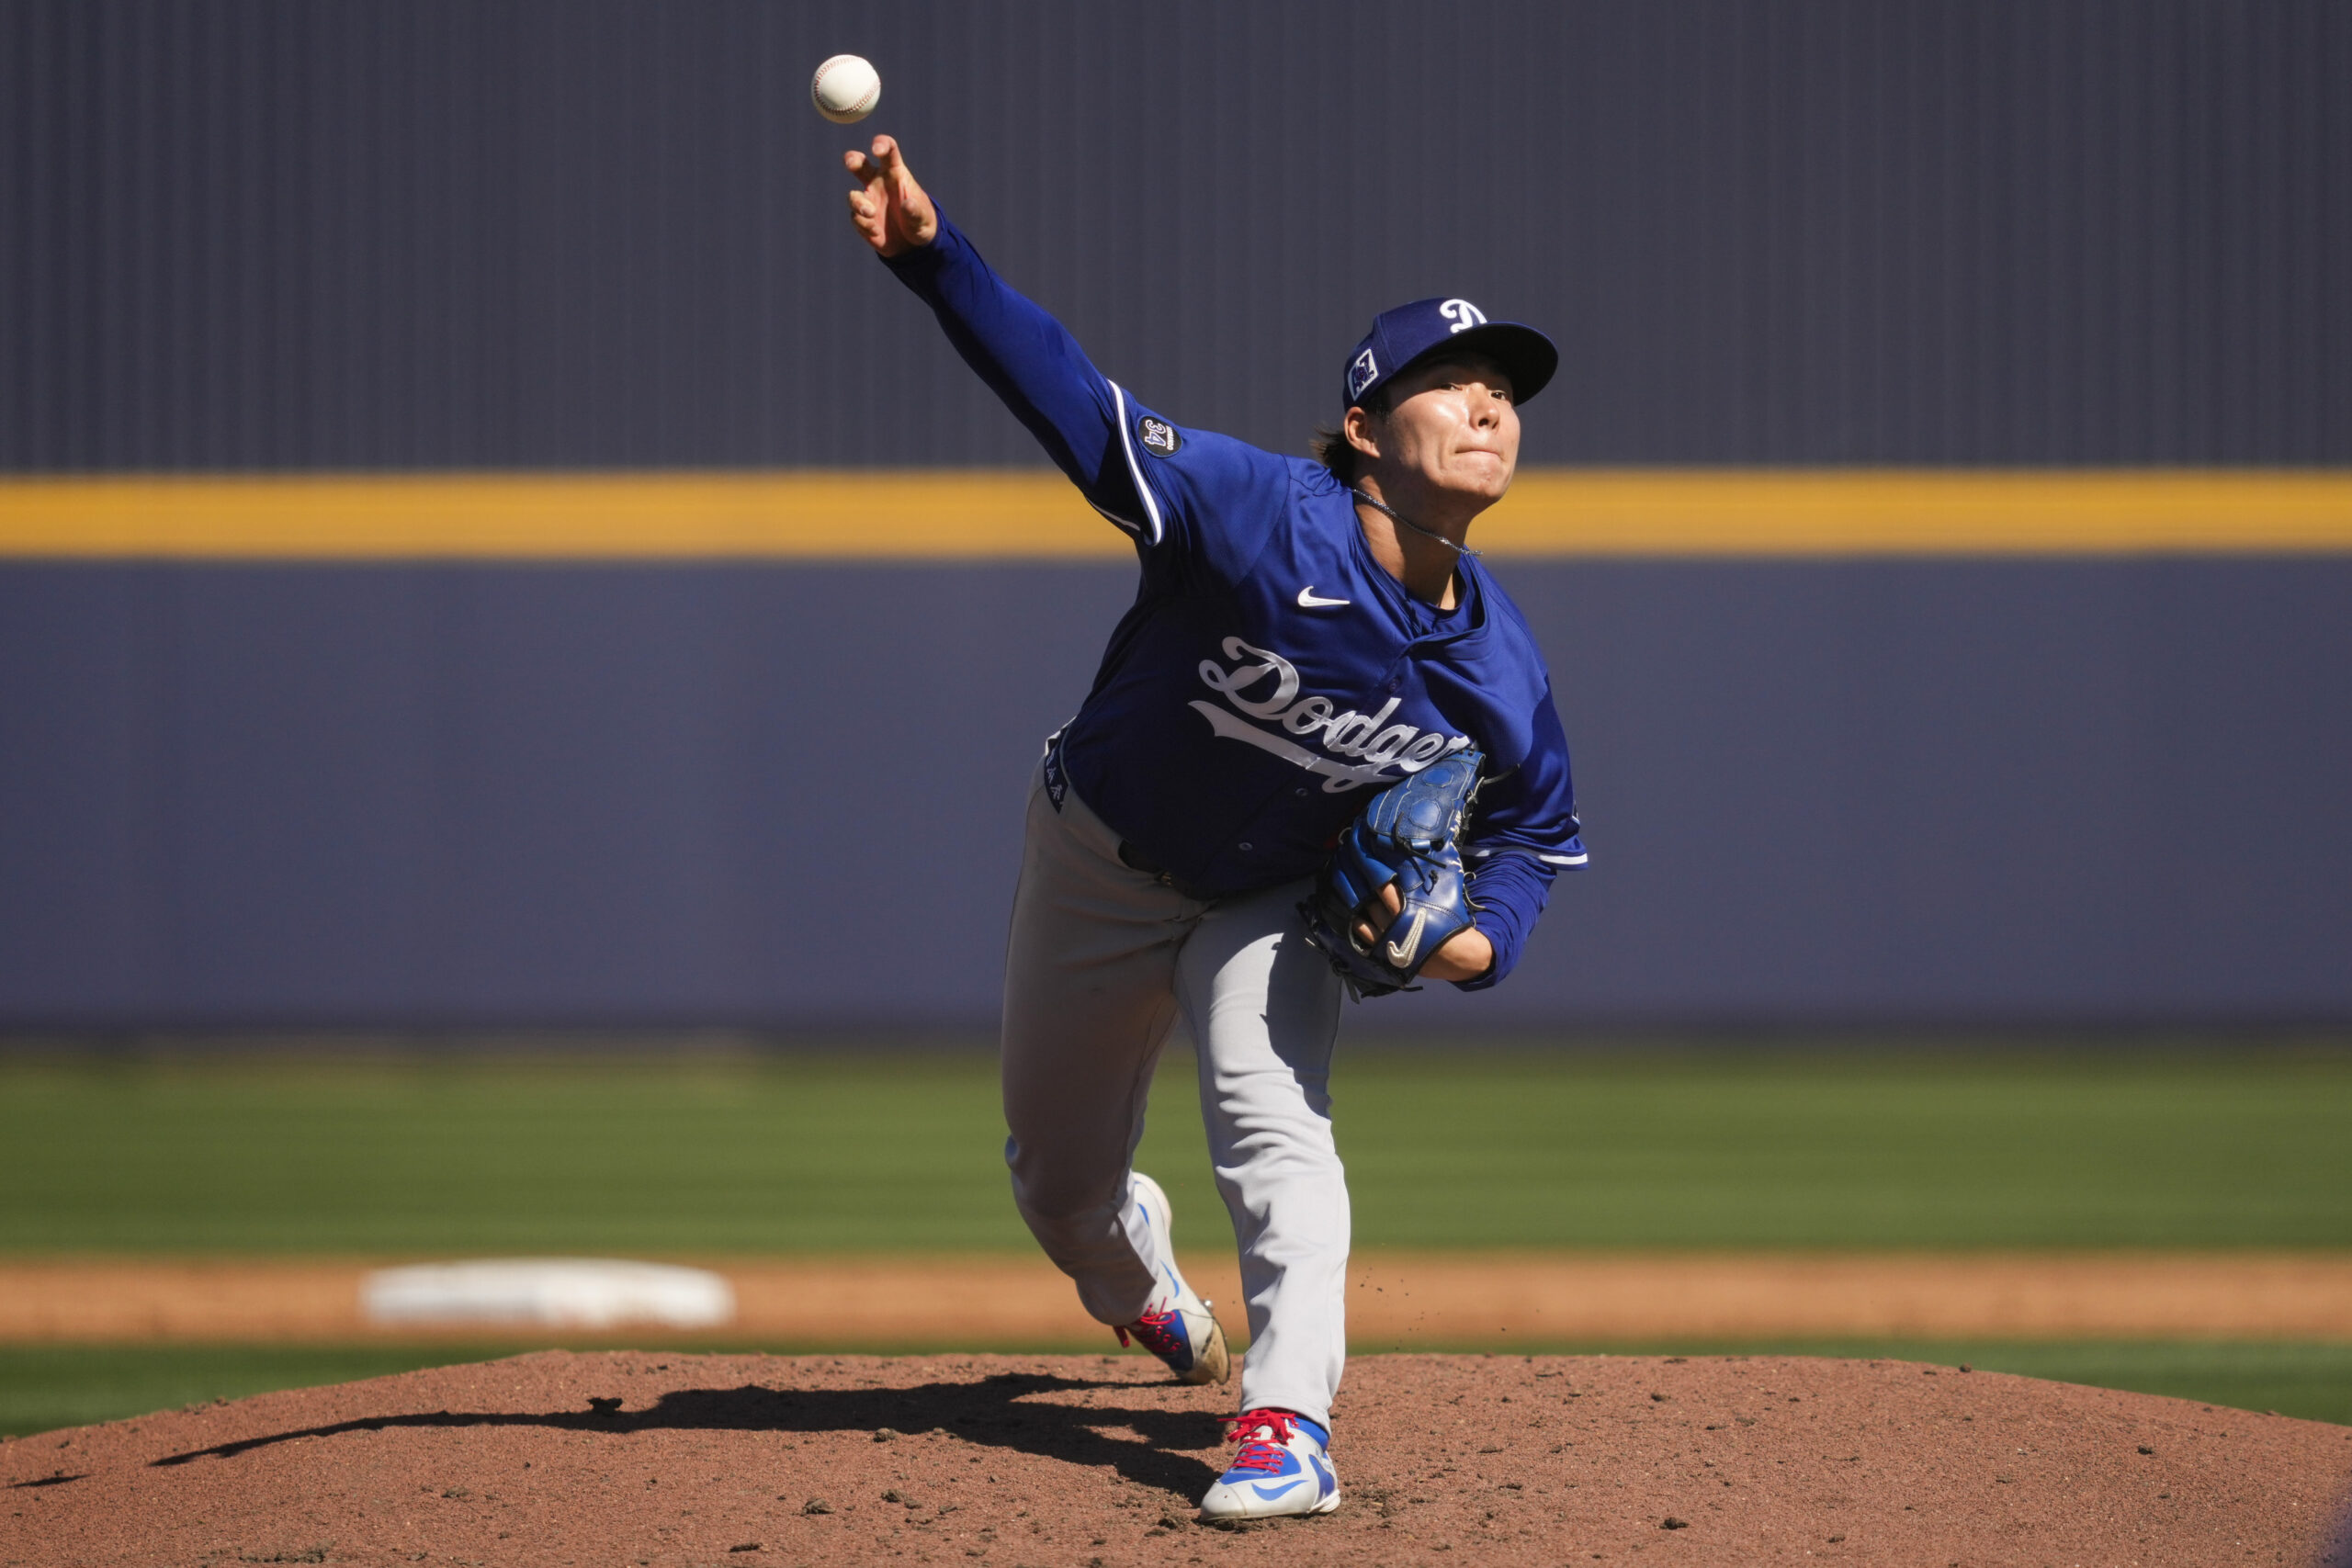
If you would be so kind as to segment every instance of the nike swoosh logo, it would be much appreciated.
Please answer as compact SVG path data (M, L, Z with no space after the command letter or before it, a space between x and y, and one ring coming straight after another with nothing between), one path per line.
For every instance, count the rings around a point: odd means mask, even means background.
M1342 598L1334 598L1319 596L1315 593L1311 584L1300 589L1296 601L1297 604L1303 608L1337 607L1350 605L1351 601Z
M1391 964L1400 969L1410 967L1413 955L1417 950L1429 917L1429 910L1416 910L1413 923L1401 944L1392 941L1386 944L1386 953Z
M1282 1496L1291 1490L1306 1483L1308 1478L1301 1476L1278 1484L1254 1483L1251 1488L1262 1499L1271 1500Z

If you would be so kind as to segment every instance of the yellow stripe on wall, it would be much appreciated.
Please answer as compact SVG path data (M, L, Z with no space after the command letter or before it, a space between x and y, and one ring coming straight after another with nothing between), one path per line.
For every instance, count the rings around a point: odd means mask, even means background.
M929 558L964 557L1113 557L1128 551L1125 535L1091 510L1057 473L936 470L715 474L543 474L47 479L0 485L0 555L95 558L409 559Z
M2048 555L2139 553L2334 552L2352 550L2352 472L2081 471L1814 471L1623 472L1535 470L1521 476L1509 497L1480 523L1478 541L1499 556L1689 556Z
M1126 537L1087 507L1058 474L1018 470L799 471L764 473L76 478L0 481L0 558L67 559L519 560L1105 558L1128 555ZM1508 499L1477 523L1471 543L1500 558L1657 557L2036 556L2155 553L2333 553L2352 551L2352 471L1547 470L1523 472Z

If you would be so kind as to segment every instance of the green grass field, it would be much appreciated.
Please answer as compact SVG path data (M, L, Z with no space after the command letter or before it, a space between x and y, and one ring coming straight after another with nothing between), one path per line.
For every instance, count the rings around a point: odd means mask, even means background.
M1358 1055L1336 1073L1337 1119L1363 1247L2352 1247L2352 1055L2113 1053L2055 1055L1691 1054ZM0 1252L396 1253L612 1251L661 1255L1028 1247L1005 1190L992 1064L977 1054L650 1062L415 1061L345 1066L312 1062L0 1066ZM1209 1184L1186 1056L1161 1074L1140 1162L1167 1184L1198 1246L1222 1213Z
M2352 1055L2338 1050L1792 1053L1664 1051L1346 1055L1334 1080L1362 1247L2352 1247ZM627 1059L447 1058L0 1062L0 1254L604 1253L657 1256L1028 1247L1005 1192L992 1066L983 1055ZM439 1346L336 1348L0 1348L0 1431L18 1431L501 1352ZM1917 1356L2352 1422L2352 1346L1869 1343L1526 1347L1530 1349L1758 1349ZM1196 1247L1221 1239L1185 1056L1161 1075L1141 1162L1167 1183Z

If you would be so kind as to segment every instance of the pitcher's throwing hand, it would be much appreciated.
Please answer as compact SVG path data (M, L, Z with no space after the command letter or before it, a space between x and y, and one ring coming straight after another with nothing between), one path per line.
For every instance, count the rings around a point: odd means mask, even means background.
M884 258L898 256L911 248L931 245L938 231L938 212L908 167L894 137L876 135L867 152L847 152L843 154L844 168L860 181L861 188L846 193L853 220L862 237Z

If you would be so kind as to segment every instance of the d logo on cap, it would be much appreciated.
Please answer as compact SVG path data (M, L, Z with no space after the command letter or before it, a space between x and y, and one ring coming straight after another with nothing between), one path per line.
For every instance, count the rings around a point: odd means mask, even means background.
M1439 314L1453 323L1448 331L1457 333L1469 328L1486 324L1487 321L1486 314L1468 300L1456 298L1444 300L1439 308Z

